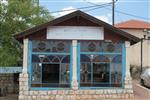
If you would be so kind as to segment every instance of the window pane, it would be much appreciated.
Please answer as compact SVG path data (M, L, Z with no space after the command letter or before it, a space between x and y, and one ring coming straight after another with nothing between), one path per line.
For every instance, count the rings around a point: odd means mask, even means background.
M37 56L39 55L32 55L32 63L40 63L41 61L39 57Z
M91 64L89 63L81 63L80 72L80 80L81 86L90 86L91 84Z
M94 84L97 83L109 82L109 64L105 63L93 63L93 80Z
M51 40L47 41L39 41L33 40L32 43L33 48L32 49L33 52L60 52L58 53L65 52L70 52L70 49L71 41L57 41L59 40L55 41L56 40L50 41Z
M98 41L80 41L81 52L114 52L121 53L122 45L121 43L114 43L110 42Z
M59 80L59 66L60 68L59 64L42 64L42 83L49 83L44 85L45 86L54 86L54 87L58 86Z
M68 87L70 82L69 83L70 78L69 75L70 77L69 64L67 64L63 63L62 65L61 63L61 69L60 74L61 72L60 76L61 74L60 79L60 85L63 87Z
M121 61L122 56L118 55L119 56L115 56L112 60L111 67L111 80L112 84L114 87L118 87L121 86L121 82L122 76L121 78L122 74L121 72L123 71L121 71L122 67L122 59Z
M70 56L68 55L66 56L64 56L61 61L61 63L70 63Z
M32 80L33 84L35 82L41 82L41 67L39 63L33 63L32 66Z

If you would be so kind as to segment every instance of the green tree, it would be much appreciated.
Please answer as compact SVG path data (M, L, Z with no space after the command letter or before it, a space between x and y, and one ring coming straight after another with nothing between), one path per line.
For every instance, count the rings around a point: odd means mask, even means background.
M36 0L8 0L8 2L6 3L2 3L4 2L0 1L0 66L17 66L20 59L22 59L22 53L21 44L13 38L13 34L20 32L24 30L43 23L52 19L54 18L49 14L48 10L44 9L43 7L39 6L33 2Z

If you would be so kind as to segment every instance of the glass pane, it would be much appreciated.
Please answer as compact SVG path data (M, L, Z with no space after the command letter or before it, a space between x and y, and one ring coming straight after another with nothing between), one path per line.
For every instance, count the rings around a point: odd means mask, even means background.
M37 64L33 63L32 66L32 82L41 82L41 67L39 63L35 63Z
M64 85L62 84L66 85L64 84L69 84L69 80L70 78L69 77L70 73L69 68L69 64L61 64L61 69L60 74L61 72L60 84Z
M48 57L44 57L42 62L46 63L50 63L51 62L49 58Z
M103 55L99 55L95 57L94 56L93 62L110 62L109 58Z
M122 49L122 44L120 43L109 43L103 42L102 44L103 52L114 52L121 53Z
M90 86L91 84L91 64L89 63L81 63L80 70L80 78L81 86Z
M53 63L60 63L60 61L59 57L55 56L52 60Z
M32 48L33 46L32 51L35 52L60 52L58 53L65 52L70 52L71 41L60 41L56 40L58 41L55 40L51 41L49 40L45 41L41 41L33 40L32 43Z
M101 41L80 41L80 44L81 52L114 52L121 53L122 49L122 44L120 43L107 42Z
M100 42L98 41L80 41L80 44L81 52L98 52L102 51L101 44L101 40Z
M93 80L94 84L97 83L105 82L109 82L109 64L107 63L93 63Z
M39 57L37 56L39 55L32 55L32 63L40 63L41 61Z
M87 55L81 54L81 56L80 61L83 62L90 62L91 61L89 55Z
M68 54L66 57L65 55L62 59L61 63L70 63L70 56Z
M120 56L116 56L112 59L111 68L111 78L112 86L116 87L120 87L121 85L122 76L121 78L122 75L122 70L121 72L122 68L122 56L118 55Z
M55 84L59 83L59 73L60 75L59 70L59 66L60 68L59 64L42 64L42 83L50 83L54 85Z

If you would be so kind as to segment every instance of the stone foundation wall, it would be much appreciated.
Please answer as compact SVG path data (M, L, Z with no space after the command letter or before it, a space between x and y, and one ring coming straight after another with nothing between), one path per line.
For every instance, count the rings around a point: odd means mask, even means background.
M57 90L30 90L28 86L28 74L26 73L22 73L24 74L20 74L20 85L19 100L134 100L134 96L132 86L132 82L130 78L126 78L125 83L125 88L120 88L102 89L94 89L90 90L84 89L75 90L71 89Z
M6 87L8 93L14 93L19 90L15 90L19 88L19 86L18 85L14 83L14 75L12 74L0 74L0 87Z

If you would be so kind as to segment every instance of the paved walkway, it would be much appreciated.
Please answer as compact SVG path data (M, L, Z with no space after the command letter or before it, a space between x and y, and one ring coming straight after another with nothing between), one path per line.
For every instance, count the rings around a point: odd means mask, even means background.
M148 89L140 85L139 82L134 80L133 82L133 86L135 98L135 100L150 100L150 89Z

